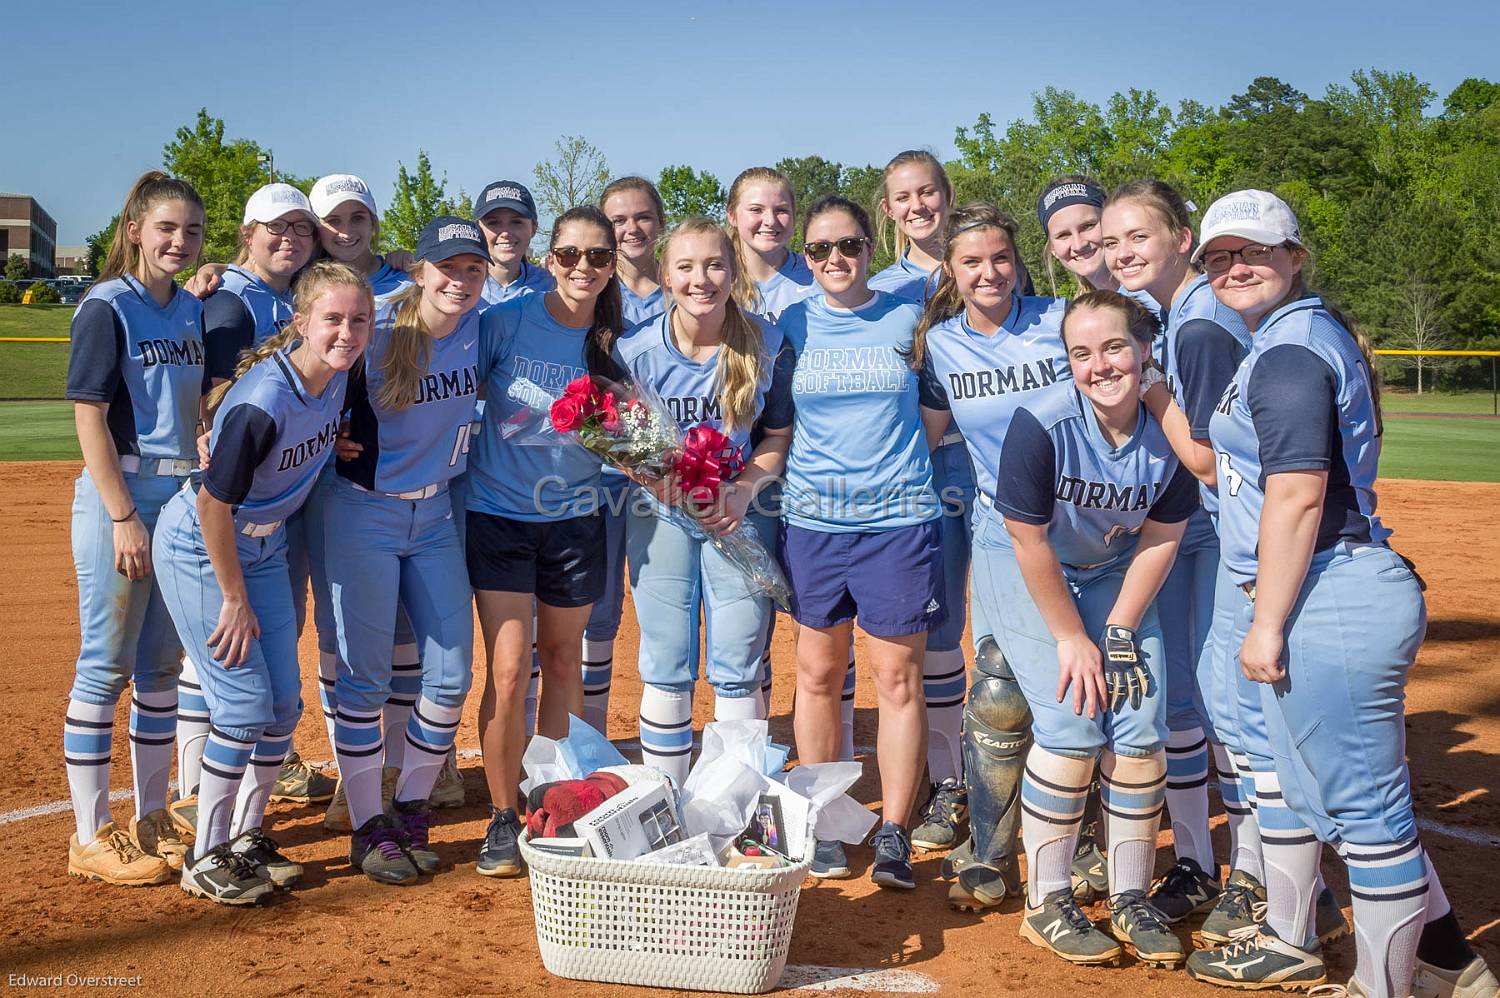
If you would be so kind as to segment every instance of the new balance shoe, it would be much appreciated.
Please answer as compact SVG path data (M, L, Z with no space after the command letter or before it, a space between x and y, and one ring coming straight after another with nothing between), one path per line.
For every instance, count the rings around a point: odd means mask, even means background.
M186 893L228 905L253 905L276 890L274 883L260 872L247 858L232 851L228 842L222 843L197 859L189 849L181 875L180 887Z
M809 874L817 879L842 879L850 876L851 872L842 842L818 840L815 844L813 860L810 865Z
M432 813L427 801L418 800L409 802L395 802L394 807L395 812L394 819L403 839L407 854L421 873L430 874L437 872L441 865L439 855L430 848L429 831Z
M362 870L368 878L377 883L400 886L417 882L420 872L405 851L399 830L389 816L379 813L354 831L351 837L349 864Z
M1097 928L1081 910L1071 889L1063 888L1046 895L1039 906L1033 907L1028 899L1019 931L1020 937L1050 951L1068 962L1083 965L1095 965L1116 961L1123 954L1120 944Z
M940 850L952 848L959 840L961 827L967 819L967 790L955 777L932 785L929 798L921 813L921 821L911 833L911 843L914 847L926 850Z
M1481 956L1477 956L1460 970L1450 970L1438 967L1418 959L1413 984L1414 998L1494 998L1500 994L1500 982Z
M1087 903L1097 898L1107 897L1109 890L1107 859L1094 840L1090 839L1080 843L1071 867L1071 877L1073 892L1080 903Z
M113 822L108 822L99 828L93 841L86 846L81 846L76 833L70 837L68 867L69 875L120 886L152 886L168 882L173 874L165 859L144 853L126 832L116 828Z
M276 887L285 888L290 886L303 876L304 868L281 853L276 842L265 834L261 828L255 826L229 842L230 849L250 862L260 874L270 880Z
M1170 924L1174 924L1195 913L1203 911L1213 906L1223 893L1217 878L1217 869L1213 876L1206 874L1194 859L1184 858L1178 860L1152 888L1149 897L1150 902Z
M1222 987L1246 990L1277 988L1295 991L1306 990L1326 982L1326 970L1321 954L1302 949L1281 939L1266 927L1246 931L1242 936L1221 947L1196 951L1189 956L1186 965L1189 976L1196 980Z
M167 807L168 814L182 841L186 844L191 844L194 840L196 835L197 805L198 799L196 794L173 800Z
M329 804L323 820L323 825L326 830L338 832L350 832L354 829L343 782L340 778L336 784L335 793Z
M335 793L336 781L303 761L298 753L294 751L287 756L281 767L269 798L272 802L319 803L330 801Z
M871 876L872 881L880 887L912 890L915 886L911 862L911 844L905 829L893 822L886 821L872 838L871 843L874 849L874 860Z
M1128 890L1109 898L1111 934L1143 963L1171 969L1181 964L1187 958L1182 943L1170 929L1163 915L1141 890Z
M1001 857L999 868L975 862L971 859L958 870L956 880L949 888L948 899L950 906L958 910L977 913L1001 906L1006 899L1019 896L1023 888L1014 857Z
M130 826L130 837L141 852L164 860L172 871L181 871L187 848L165 808L159 808L142 817L132 818Z
M1351 931L1330 888L1325 887L1318 896L1315 908L1315 930L1320 945L1325 945L1346 935Z
M1197 935L1202 942L1212 947L1229 943L1253 926L1262 922L1266 896L1265 888L1253 875L1235 869L1231 873L1217 902L1205 919Z
M486 876L513 876L521 873L521 860L518 842L521 831L521 825L514 809L508 808L501 810L492 808L492 817L485 835L476 869L479 874Z
M430 807L442 809L463 807L465 803L465 787L462 775L458 768L456 756L456 747L450 747L428 799Z

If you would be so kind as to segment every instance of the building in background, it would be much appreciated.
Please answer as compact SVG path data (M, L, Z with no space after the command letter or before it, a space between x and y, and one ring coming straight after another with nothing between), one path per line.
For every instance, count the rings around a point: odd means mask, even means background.
M56 276L75 275L86 275L88 271L88 248L85 244L77 246L57 246L55 253L55 266Z
M32 197L22 194L0 192L0 267L11 254L26 255L30 261L32 277L48 278L56 276L56 222Z

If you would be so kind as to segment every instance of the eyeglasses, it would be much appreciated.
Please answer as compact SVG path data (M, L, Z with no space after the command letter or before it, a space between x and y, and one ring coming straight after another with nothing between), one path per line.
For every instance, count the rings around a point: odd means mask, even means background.
M304 237L309 237L313 235L315 230L313 223L305 220L288 221L283 218L261 223L271 235L284 235L289 229L299 236Z
M846 258L853 258L858 256L870 240L860 237L848 237L832 241L818 241L805 244L804 251L810 259L816 262L822 262L829 258L833 249L837 247L840 254Z
M1236 257L1248 266L1268 265L1277 247L1251 243L1238 250L1216 250L1205 252L1201 258L1206 271L1211 274L1219 274L1229 271Z
M561 266L569 268L576 266L581 258L586 259L589 265L596 268L601 268L613 264L616 254L614 249L599 247L583 250L576 247L568 246L555 248L551 251L553 256Z

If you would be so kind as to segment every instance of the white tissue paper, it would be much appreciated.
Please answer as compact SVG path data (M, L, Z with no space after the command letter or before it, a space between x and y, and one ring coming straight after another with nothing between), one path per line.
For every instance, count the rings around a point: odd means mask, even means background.
M608 767L628 765L628 761L606 738L581 719L570 715L568 738L558 741L537 734L528 744L522 757L522 767L526 774L520 788L523 795L528 794L532 787L551 782L583 778L596 771Z

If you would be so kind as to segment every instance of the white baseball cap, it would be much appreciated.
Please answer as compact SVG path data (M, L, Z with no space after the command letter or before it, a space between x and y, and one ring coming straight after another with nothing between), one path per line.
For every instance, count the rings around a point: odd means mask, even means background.
M1250 189L1228 194L1212 203L1202 218L1199 242L1192 255L1192 262L1197 263L1212 240L1222 236L1235 236L1270 246L1282 245L1288 243L1302 247L1298 222L1290 207L1276 195L1262 190Z
M278 182L265 185L255 191L247 201L242 224L247 225L272 221L299 210L313 216L312 209L307 197L297 188L285 183Z
M320 218L326 217L338 206L349 201L356 201L364 205L372 215L378 214L375 202L366 183L359 177L347 174L334 174L319 179L313 186L309 201L313 212Z

